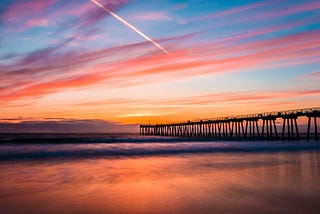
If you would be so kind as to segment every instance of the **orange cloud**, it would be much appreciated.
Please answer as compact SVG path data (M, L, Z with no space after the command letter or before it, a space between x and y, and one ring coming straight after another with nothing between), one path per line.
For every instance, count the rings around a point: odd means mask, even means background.
M292 98L302 97L307 96L320 96L320 89L318 90L303 90L281 91L246 91L238 92L234 91L222 93L215 93L211 94L201 95L186 97L180 97L168 99L138 99L126 98L118 99L104 100L89 102L82 103L76 104L82 106L91 106L110 105L114 105L133 106L136 104L140 106L150 107L150 105L166 107L180 105L178 106L189 105L208 105L226 103L245 103L253 101L272 100L278 100L283 101L284 99L288 100Z
M69 88L74 88L81 87L94 84L103 80L100 75L95 74L93 75L89 75L72 79L68 79L53 81L37 84L32 85L28 87L26 87L21 90L14 92L11 93L5 96L0 97L1 102L2 101L10 101L15 100L20 98L41 96L47 94L63 90Z

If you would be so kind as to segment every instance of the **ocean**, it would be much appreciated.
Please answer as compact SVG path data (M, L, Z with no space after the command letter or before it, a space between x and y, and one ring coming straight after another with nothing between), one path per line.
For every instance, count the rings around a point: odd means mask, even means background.
M291 142L273 141L214 141L173 137L151 136L140 136L136 134L0 134L0 213L140 213L320 213L320 142L308 141Z

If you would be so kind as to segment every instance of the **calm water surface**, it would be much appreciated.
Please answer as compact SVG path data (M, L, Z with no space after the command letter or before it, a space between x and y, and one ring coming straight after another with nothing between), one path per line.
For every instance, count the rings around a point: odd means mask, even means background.
M265 151L264 147L270 149L270 142L252 144L241 142L234 142L214 143L210 142L160 143L153 144L145 143L90 144L42 145L20 145L7 144L0 146L0 155L5 156L0 162L0 213L319 213L320 207L320 150L316 149L303 150L295 149L278 150L274 149ZM239 143L244 145L244 149L240 151L233 150ZM16 154L33 154L23 156L20 160ZM88 151L98 156L89 155L82 150ZM173 149L175 153L161 152ZM128 152L119 154L119 150ZM128 155L132 150L135 155ZM249 145L256 149L248 149ZM187 153L188 148L193 152ZM138 154L139 149L144 151ZM226 150L221 149L225 145ZM159 152L149 152L155 150Z

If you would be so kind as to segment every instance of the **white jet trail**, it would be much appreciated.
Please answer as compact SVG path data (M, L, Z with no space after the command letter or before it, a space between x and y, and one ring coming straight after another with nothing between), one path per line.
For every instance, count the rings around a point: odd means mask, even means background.
M144 38L149 41L153 44L158 48L164 52L164 53L168 54L170 53L166 50L156 42L146 35L141 31L137 28L116 14L114 13L103 5L97 1L95 0L91 0L91 2L92 2L114 17L115 18L133 30Z

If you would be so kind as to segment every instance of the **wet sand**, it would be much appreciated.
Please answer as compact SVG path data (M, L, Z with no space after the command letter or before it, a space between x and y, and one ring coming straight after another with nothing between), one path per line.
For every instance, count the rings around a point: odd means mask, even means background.
M126 157L121 156L104 158L85 159L28 160L4 161L0 162L0 207L1 213L165 213L318 213L320 208L320 151L296 151L294 152L273 152L269 153L257 152L248 153L244 152L165 155Z

